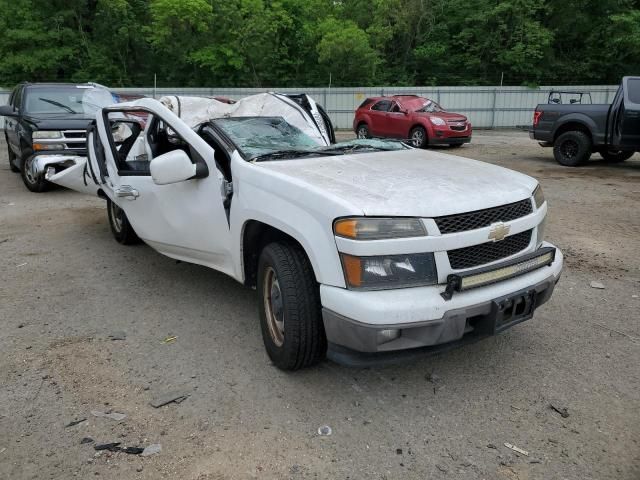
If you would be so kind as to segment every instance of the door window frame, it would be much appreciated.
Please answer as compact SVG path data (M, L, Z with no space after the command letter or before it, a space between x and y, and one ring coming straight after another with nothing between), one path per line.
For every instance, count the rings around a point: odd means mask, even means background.
M158 119L164 122L167 126L172 128L177 136L189 147L189 156L192 163L196 165L197 174L197 178L202 178L208 176L209 170L207 163L198 151L188 142L183 139L179 134L175 128L171 127L171 123L156 112L144 107L127 107L119 109L110 108L102 109L101 113L111 154L115 164L118 176L122 177L131 176L140 176L151 177L150 167L148 171L121 170L118 153L113 136L110 133L111 120L109 118L109 113L145 112L152 117L150 121ZM143 131L145 136L149 133L146 127ZM149 160L149 167L152 160L158 157L154 157Z

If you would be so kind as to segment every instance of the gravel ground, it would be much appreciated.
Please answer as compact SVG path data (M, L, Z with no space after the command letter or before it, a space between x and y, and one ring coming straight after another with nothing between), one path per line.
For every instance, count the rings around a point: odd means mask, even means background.
M521 132L476 132L473 143L454 153L501 165L538 177L551 204L546 236L566 252L566 269L551 301L538 310L534 319L477 344L401 366L352 370L329 362L305 371L285 374L271 365L261 344L256 294L217 272L165 258L146 246L124 247L112 240L103 201L60 189L43 194L31 194L8 168L5 144L0 144L0 329L0 478L233 479L237 478L422 479L640 479L640 258L640 154L623 164L608 165L599 160L577 170L556 165L549 149L543 149ZM96 454L92 444L80 444L83 437L130 446L162 445L161 453L147 457L107 452ZM190 395L185 401L155 409L148 403L157 396L175 389ZM127 414L121 421L91 415L92 410ZM332 428L332 436L318 436L317 429L326 424ZM505 447L506 442L528 451L528 457ZM605 289L590 288L593 280L603 282ZM567 408L566 418L549 407ZM79 425L65 427L69 422L85 418Z

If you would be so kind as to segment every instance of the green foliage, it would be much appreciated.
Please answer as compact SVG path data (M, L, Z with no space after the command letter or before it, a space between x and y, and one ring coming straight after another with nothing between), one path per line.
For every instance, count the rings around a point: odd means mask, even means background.
M640 74L640 5L638 0L45 0L0 0L0 85L10 86L20 81L95 81L114 86L149 86L157 74L159 86L244 86L248 87L325 86L330 79L335 86L400 85L496 85L504 74L505 84L518 85L597 83L617 83L622 75Z

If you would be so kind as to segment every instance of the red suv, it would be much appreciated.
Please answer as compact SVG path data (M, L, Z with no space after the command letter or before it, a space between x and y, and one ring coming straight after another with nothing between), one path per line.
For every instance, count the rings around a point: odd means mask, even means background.
M430 145L449 145L453 147L458 147L471 141L472 129L471 124L464 115L445 111L442 107L432 100L414 95L396 95L388 97L367 98L356 110L353 126L358 138L385 137L408 139L414 147L420 148Z

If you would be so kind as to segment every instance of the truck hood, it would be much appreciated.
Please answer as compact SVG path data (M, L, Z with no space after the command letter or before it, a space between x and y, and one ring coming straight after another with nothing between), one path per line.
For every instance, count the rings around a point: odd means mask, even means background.
M47 115L25 115L23 119L33 125L36 130L85 130L96 117L83 114L74 115L64 114L51 114Z
M289 177L291 181L302 184L316 190L320 189L370 216L401 216L434 217L489 208L518 201L530 197L537 184L536 180L523 174L490 164L438 152L413 149L410 150L355 154L330 157L261 162L255 164L262 168Z
M450 112L443 111L441 112L413 112L417 115L424 117L439 117L447 121L466 121L467 117L461 114Z

